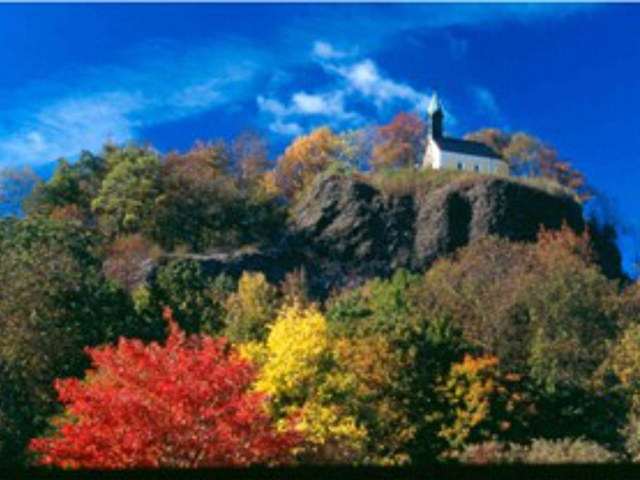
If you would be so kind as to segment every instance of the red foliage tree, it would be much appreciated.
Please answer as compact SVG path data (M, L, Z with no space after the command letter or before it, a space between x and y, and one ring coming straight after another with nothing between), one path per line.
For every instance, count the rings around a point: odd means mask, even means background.
M86 350L95 367L88 371L85 381L70 379L58 380L55 385L61 400L66 406L65 414L60 418L58 432L53 437L33 439L30 446L32 451L41 454L40 463L68 468L151 468L155 467L194 468L259 464L275 464L287 461L300 439L292 428L283 431L275 430L265 410L265 397L250 390L257 371L251 363L241 358L224 340L205 337L186 337L171 318L171 310L164 313L170 325L170 334L164 345L153 343L146 345L137 340L121 339L117 345Z

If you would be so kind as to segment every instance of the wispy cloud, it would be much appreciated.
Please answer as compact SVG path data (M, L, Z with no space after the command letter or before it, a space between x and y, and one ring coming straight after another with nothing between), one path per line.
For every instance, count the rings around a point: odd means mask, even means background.
M501 127L505 127L506 121L504 113L500 107L493 93L484 87L478 86L473 86L469 89L474 100L477 109L480 113L489 117L493 121L499 123Z
M364 52L370 52L387 44L399 35L403 37L409 32L415 30L443 30L455 27L488 27L509 23L527 24L543 21L563 19L567 17L592 11L600 7L594 4L512 3L474 4L463 3L435 4L397 3L399 4L386 4L342 5L338 8L334 5L317 5L313 12L313 23L309 22L309 17L294 18L286 33L298 43L311 43L320 37L335 45L352 45L355 37L359 39ZM331 25L331 35L327 35L326 25Z
M220 44L186 51L172 45L161 44L146 46L135 51L120 65L107 65L76 72L77 76L53 79L48 85L31 86L34 97L44 98L27 109L8 113L20 119L11 130L0 133L0 165L19 163L39 164L60 157L76 155L81 149L100 149L106 140L121 142L136 138L143 127L188 117L223 103L231 102L248 89L261 63L262 56L250 48ZM20 96L29 97L29 89Z

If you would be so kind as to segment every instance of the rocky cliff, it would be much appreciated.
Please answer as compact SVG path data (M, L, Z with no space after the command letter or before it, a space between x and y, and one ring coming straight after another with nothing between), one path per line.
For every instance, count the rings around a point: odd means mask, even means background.
M534 241L541 227L558 230L564 223L580 234L586 227L581 204L565 193L551 193L513 180L485 176L469 177L437 187L400 195L390 195L364 181L344 175L326 175L318 178L291 213L288 231L281 244L265 251L199 257L205 270L212 274L224 272L237 276L244 270L265 272L272 281L280 281L288 271L303 267L311 286L319 292L325 292L332 288L357 283L373 276L388 276L398 267L423 272L436 260L469 243L490 235L495 235L515 241ZM613 271L619 271L619 253L608 244L610 257L607 261L614 264Z

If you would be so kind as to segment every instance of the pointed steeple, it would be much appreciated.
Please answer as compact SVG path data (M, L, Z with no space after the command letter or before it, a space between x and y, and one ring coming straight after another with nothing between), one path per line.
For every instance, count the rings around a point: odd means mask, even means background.
M434 90L433 95L431 99L427 110L430 118L429 127L429 135L433 138L443 138L443 120L444 118L443 109L438 96L437 91Z
M434 92L431 98L428 108L428 113L431 117L435 112L439 111L442 111L442 107L436 90L434 90Z

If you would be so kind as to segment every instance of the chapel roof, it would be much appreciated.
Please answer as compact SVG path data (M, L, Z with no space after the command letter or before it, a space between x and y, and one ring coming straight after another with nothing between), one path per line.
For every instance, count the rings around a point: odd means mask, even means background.
M437 137L433 139L441 150L451 152L483 157L502 160L502 157L497 154L493 149L479 142L457 139L446 137Z

